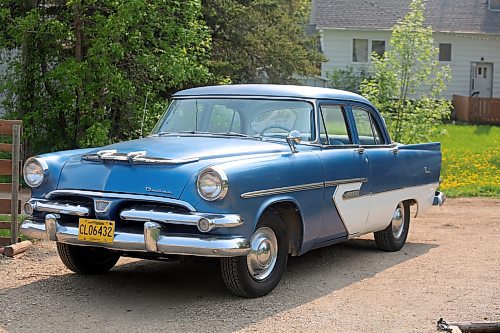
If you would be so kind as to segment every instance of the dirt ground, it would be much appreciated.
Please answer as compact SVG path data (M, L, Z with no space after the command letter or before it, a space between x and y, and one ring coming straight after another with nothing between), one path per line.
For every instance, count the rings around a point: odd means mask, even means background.
M0 258L0 331L15 332L54 332L85 331L124 332L133 331L156 332L352 332L436 332L436 322L441 316L450 321L500 321L500 199L449 199L444 205L412 221L408 244L398 253L386 253L375 250L373 240L368 237L314 251L303 256L291 258L282 282L270 295L257 299L241 299L228 294L220 277L217 261L186 263L145 261L125 258L108 274L97 276L78 276L67 270L57 256L54 243L38 242L24 255L16 259Z

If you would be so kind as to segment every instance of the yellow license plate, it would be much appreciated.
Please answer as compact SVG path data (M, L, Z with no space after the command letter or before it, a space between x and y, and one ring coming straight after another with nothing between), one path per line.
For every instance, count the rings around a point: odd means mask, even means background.
M104 243L112 243L114 238L115 222L108 220L101 220L81 218L79 219L78 236L78 240L84 241Z

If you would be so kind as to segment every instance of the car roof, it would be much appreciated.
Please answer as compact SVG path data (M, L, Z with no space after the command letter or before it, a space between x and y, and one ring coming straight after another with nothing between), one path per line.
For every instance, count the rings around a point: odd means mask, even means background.
M237 85L229 85L207 86L188 89L180 91L174 94L173 97L206 96L254 96L277 97L305 98L320 99L335 99L355 101L371 105L369 101L363 97L357 94L341 90L327 88L306 86L288 85L258 84L239 84Z

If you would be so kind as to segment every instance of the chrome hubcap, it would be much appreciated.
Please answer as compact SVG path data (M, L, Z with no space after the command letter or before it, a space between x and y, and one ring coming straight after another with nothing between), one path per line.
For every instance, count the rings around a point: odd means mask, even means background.
M251 239L251 250L247 257L247 266L250 273L255 280L262 280L268 277L274 269L276 263L278 250L277 238L273 230L267 227L262 227L255 232Z
M394 213L391 221L393 236L397 239L398 239L402 236L404 228L404 208L403 203L399 203Z

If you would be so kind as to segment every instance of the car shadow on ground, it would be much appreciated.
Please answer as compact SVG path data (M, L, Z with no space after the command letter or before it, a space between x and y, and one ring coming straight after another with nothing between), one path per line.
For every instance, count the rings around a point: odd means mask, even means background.
M408 243L400 252L388 253L377 251L372 240L359 239L313 251L301 257L291 257L285 274L279 286L269 295L258 299L247 299L231 296L226 289L220 275L218 261L203 260L190 263L148 261L142 260L117 266L107 274L96 276L79 276L71 273L46 278L17 288L0 291L0 299L8 300L25 299L25 302L16 302L17 306L8 310L0 309L0 317L11 318L10 323L2 328L12 332L25 331L78 331L86 330L115 332L118 328L123 331L183 331L224 332L240 329L283 311L302 305L367 278L406 261L423 255L438 245L421 243Z

